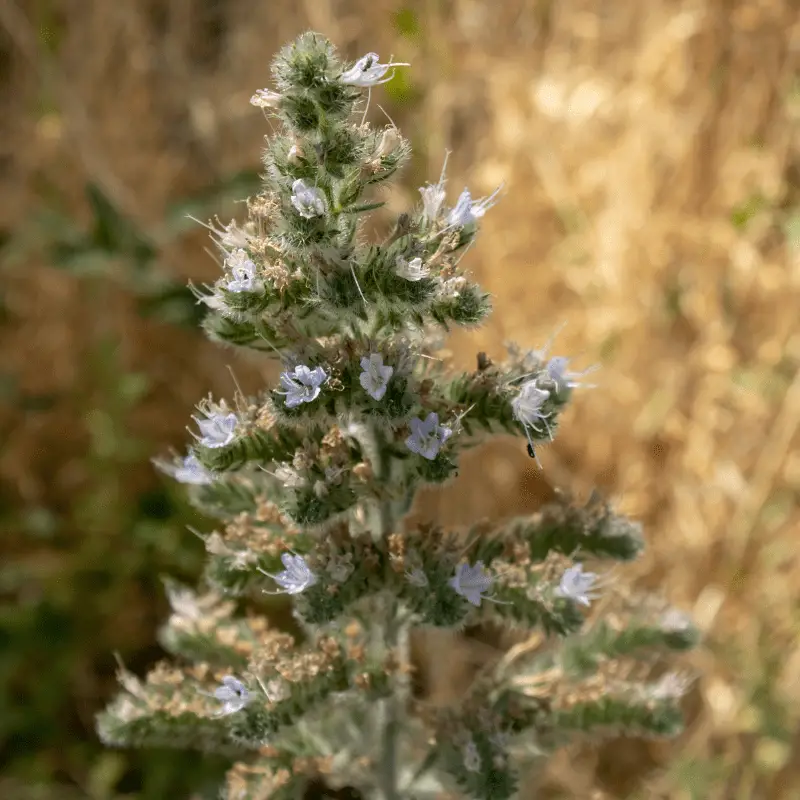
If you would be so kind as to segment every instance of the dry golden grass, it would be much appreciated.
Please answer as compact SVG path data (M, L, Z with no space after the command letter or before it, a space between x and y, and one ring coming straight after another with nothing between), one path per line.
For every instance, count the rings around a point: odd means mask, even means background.
M579 394L555 444L543 451L546 481L584 493L597 484L647 527L649 554L627 574L692 611L708 639L693 661L700 673L686 735L671 745L622 742L596 750L583 746L554 761L550 783L572 797L711 798L797 798L800 794L800 629L798 625L800 456L797 449L800 420L800 257L796 231L800 202L799 7L793 0L647 0L601 4L584 0L431 0L415 3L358 0L289 2L53 2L61 43L56 61L43 58L32 13L7 0L0 13L14 52L12 86L3 99L8 136L3 155L12 154L1 211L5 224L18 224L36 203L32 180L44 174L75 202L86 178L96 180L135 218L154 231L165 203L221 174L253 163L264 127L246 103L250 92L268 82L268 61L278 46L308 26L322 31L351 57L371 49L409 61L418 103L390 111L422 156L391 201L399 208L416 198L416 186L438 174L445 147L453 150L449 170L452 193L466 183L480 195L505 179L506 197L489 215L469 263L497 301L488 327L453 339L455 363L470 365L478 348L497 353L505 339L542 345L561 321L569 322L556 343L557 351L602 364L596 389ZM227 362L251 384L259 374L245 358L205 349L180 371L186 342L139 324L121 296L89 326L78 284L42 266L9 288L9 298L29 319L3 350L37 358L19 365L29 386L74 385L80 378L82 349L97 330L122 318L130 336L129 365L155 375L156 391L143 403L141 424L176 442L189 404L210 389L228 392ZM549 488L534 474L521 446L501 442L466 463L460 482L421 502L421 510L452 522L532 508ZM28 498L69 486L80 466L68 454L47 468L35 445L54 441L63 419L48 426L22 421L1 464ZM167 254L176 274L202 279L214 272L197 239ZM695 779L661 766L714 760L719 770L706 788L690 789ZM400 39L390 25L391 15L404 5L415 9L422 33ZM47 73L63 113L32 115L40 80ZM794 243L783 233L794 218Z

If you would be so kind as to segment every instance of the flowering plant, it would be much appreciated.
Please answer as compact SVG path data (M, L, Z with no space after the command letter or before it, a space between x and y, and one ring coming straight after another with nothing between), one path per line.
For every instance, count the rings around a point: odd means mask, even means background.
M382 205L369 192L392 177L408 158L410 147L393 125L378 131L355 116L363 97L400 63L383 64L373 52L344 67L325 38L309 32L281 51L273 65L274 89L257 90L250 102L282 123L283 130L267 141L263 192L248 202L248 222L211 228L225 276L197 294L209 307L204 329L217 342L259 350L282 363L279 387L255 397L236 396L234 405L203 400L189 453L159 467L187 487L196 506L219 521L219 529L205 538L209 557L203 594L169 586L173 612L160 638L182 666L160 665L142 681L122 669L123 693L99 718L99 732L109 744L167 745L226 754L233 760L225 795L230 800L298 797L321 776L332 789L348 785L372 798L421 798L455 790L473 798L511 798L525 771L575 733L674 734L682 725L678 701L688 682L677 673L649 680L653 655L690 648L698 638L690 620L661 601L635 596L583 564L633 560L644 547L639 528L593 496L584 507L563 498L536 514L469 531L465 539L434 526L413 526L404 521L418 488L454 478L460 453L501 432L525 437L529 454L556 435L561 414L585 372L570 372L567 358L511 347L501 363L480 354L476 371L454 375L436 358L440 330L480 324L490 312L489 298L459 267L497 193L475 201L467 188L448 209L444 167L438 183L421 188L421 206L402 216L388 239L371 245L360 234L364 215ZM459 709L428 709L411 692L409 634L413 627L461 628L485 622L506 626L520 643L482 672ZM237 615L234 601L265 592L289 595L303 640L272 628L262 617Z

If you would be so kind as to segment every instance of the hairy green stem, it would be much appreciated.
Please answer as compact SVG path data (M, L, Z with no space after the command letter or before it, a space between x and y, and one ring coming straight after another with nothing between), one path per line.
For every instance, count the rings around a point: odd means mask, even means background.
M401 721L401 708L402 698L396 693L384 701L384 709L382 737L382 751L379 769L379 787L383 800L399 800L400 795L397 784L397 759L398 743ZM386 597L387 613L385 619L384 640L387 651L395 650L397 657L403 659L407 658L407 625L401 618L401 612L393 598ZM375 445L375 449L379 456L376 472L376 480L383 486L389 484L391 473L391 463L384 453L385 443L377 424L372 429ZM383 500L379 508L379 540L385 544L394 524L391 503Z

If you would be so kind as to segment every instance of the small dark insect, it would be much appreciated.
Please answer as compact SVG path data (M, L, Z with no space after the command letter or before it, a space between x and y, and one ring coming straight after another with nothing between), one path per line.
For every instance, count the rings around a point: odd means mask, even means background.
M530 458L536 459L536 454L533 446L531 443L527 443L527 451Z
M489 368L492 364L492 362L485 352L479 352L477 355L477 371L483 371Z

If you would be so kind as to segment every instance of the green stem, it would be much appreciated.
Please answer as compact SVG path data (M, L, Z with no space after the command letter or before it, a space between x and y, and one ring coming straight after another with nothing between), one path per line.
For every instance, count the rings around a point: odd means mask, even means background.
M384 702L384 710L382 740L382 752L378 780L380 790L383 800L399 800L400 796L397 785L397 756L403 699L402 692L397 692ZM408 629L394 598L386 596L387 614L385 620L384 642L387 651L395 650L397 657L404 661L407 657L407 649ZM376 452L379 456L376 473L376 480L384 486L389 483L391 475L391 464L384 454L385 443L376 424L373 431ZM379 526L379 540L385 544L394 524L391 504L385 501L380 503L378 516ZM403 687L397 686L398 691Z
M383 800L399 800L399 794L397 788L397 744L399 729L399 710L398 699L395 695L385 700L385 712L382 739L382 755L380 767L379 783ZM395 647L398 640L398 625L395 617L396 609L393 602L391 608L391 617L388 621L385 638L387 649Z

